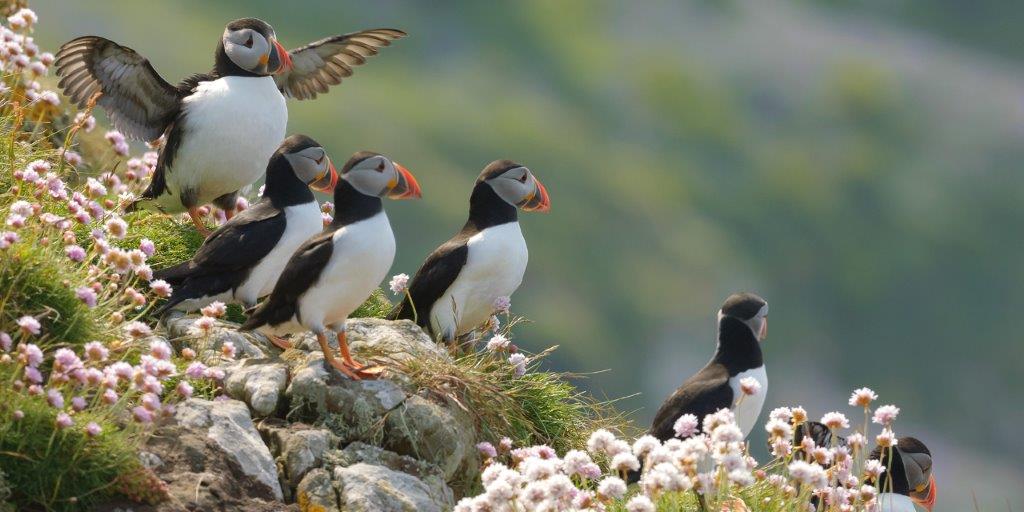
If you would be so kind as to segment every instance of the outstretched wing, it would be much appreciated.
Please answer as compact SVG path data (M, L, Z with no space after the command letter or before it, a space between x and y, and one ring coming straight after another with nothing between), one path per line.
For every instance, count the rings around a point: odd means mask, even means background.
M468 258L468 248L460 234L439 247L431 253L410 282L408 293L393 309L387 317L392 320L417 318L419 325L425 329L431 329L430 312L433 304L444 294L459 275ZM414 314L414 304L416 309Z
M149 61L131 49L104 38L93 36L75 38L62 46L56 56L56 74L61 77L58 87L82 109L96 93L101 93L97 102L106 110L115 127L130 138L149 141L159 138L179 111L179 90L167 82L154 70Z
M301 100L314 98L320 93L326 93L330 86L340 84L343 79L352 75L354 67L364 64L367 58L377 54L380 48L389 46L391 42L406 36L405 32L395 29L379 28L326 38L309 44L303 47L289 51L293 67L274 76L279 88L285 96Z
M733 392L729 384L729 373L723 365L710 364L685 382L659 408L651 427L650 434L663 441L675 437L674 424L682 414L694 414L702 425L705 416L716 412L722 408L729 408L733 401Z

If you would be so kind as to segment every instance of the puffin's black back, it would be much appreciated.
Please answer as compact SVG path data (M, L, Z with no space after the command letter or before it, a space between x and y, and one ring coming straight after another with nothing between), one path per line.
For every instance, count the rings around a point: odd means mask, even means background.
M888 456L891 450L876 446L868 458L878 460L886 468L886 472L882 473L875 485L882 492L891 492L909 496L910 492L909 484L903 459L900 452L899 443L891 449L892 459L890 464Z

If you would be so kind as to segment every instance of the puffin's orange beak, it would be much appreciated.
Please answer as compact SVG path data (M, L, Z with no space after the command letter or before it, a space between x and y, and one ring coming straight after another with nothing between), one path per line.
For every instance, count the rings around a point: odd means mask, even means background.
M288 51L275 39L273 43L278 54L279 60L281 64L275 72L277 74L293 69L293 63Z
M310 184L310 188L322 192L330 192L334 190L339 180L339 176L332 162L329 162L329 172L319 179L316 180Z
M412 199L421 197L421 190L416 179L409 170L396 162L392 162L398 172L398 179L393 184L389 184L389 190L387 197L391 199Z
M535 177L534 178L537 188L533 195L529 196L522 202L520 207L525 211L546 212L550 211L550 199L546 187L542 184L540 180Z
M924 498L918 498L912 494L911 499L916 503L927 509L930 512L932 511L937 498L937 486L934 475L933 473L929 478L928 493Z

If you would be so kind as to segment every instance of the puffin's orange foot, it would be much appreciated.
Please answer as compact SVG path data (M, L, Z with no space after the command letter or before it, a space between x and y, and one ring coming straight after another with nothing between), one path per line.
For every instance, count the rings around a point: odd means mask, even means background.
M364 379L356 371L350 368L342 362L332 357L328 357L326 360L330 365L351 379L358 381Z
M275 346L283 350L287 350L293 347L292 343L278 336L274 335L267 335L268 340Z
M383 366L376 365L372 366L365 366L355 370L355 371L361 378L371 380L378 379L382 377L385 370Z

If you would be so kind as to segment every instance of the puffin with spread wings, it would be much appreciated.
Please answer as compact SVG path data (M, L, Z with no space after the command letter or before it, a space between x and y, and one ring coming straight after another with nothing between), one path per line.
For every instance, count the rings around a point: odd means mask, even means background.
M233 215L238 193L253 184L264 172L269 158L285 137L287 114L285 98L312 99L353 74L353 69L405 34L402 30L378 28L329 37L288 52L278 41L274 28L260 19L245 18L228 23L216 48L213 71L194 75L174 86L158 75L148 60L131 49L99 36L83 36L62 45L55 61L60 89L82 109L92 102L104 108L114 126L129 138L151 142L166 137L150 186L130 208L145 207L169 213L187 212L199 231L207 233L198 209L209 202L225 210L229 218Z

